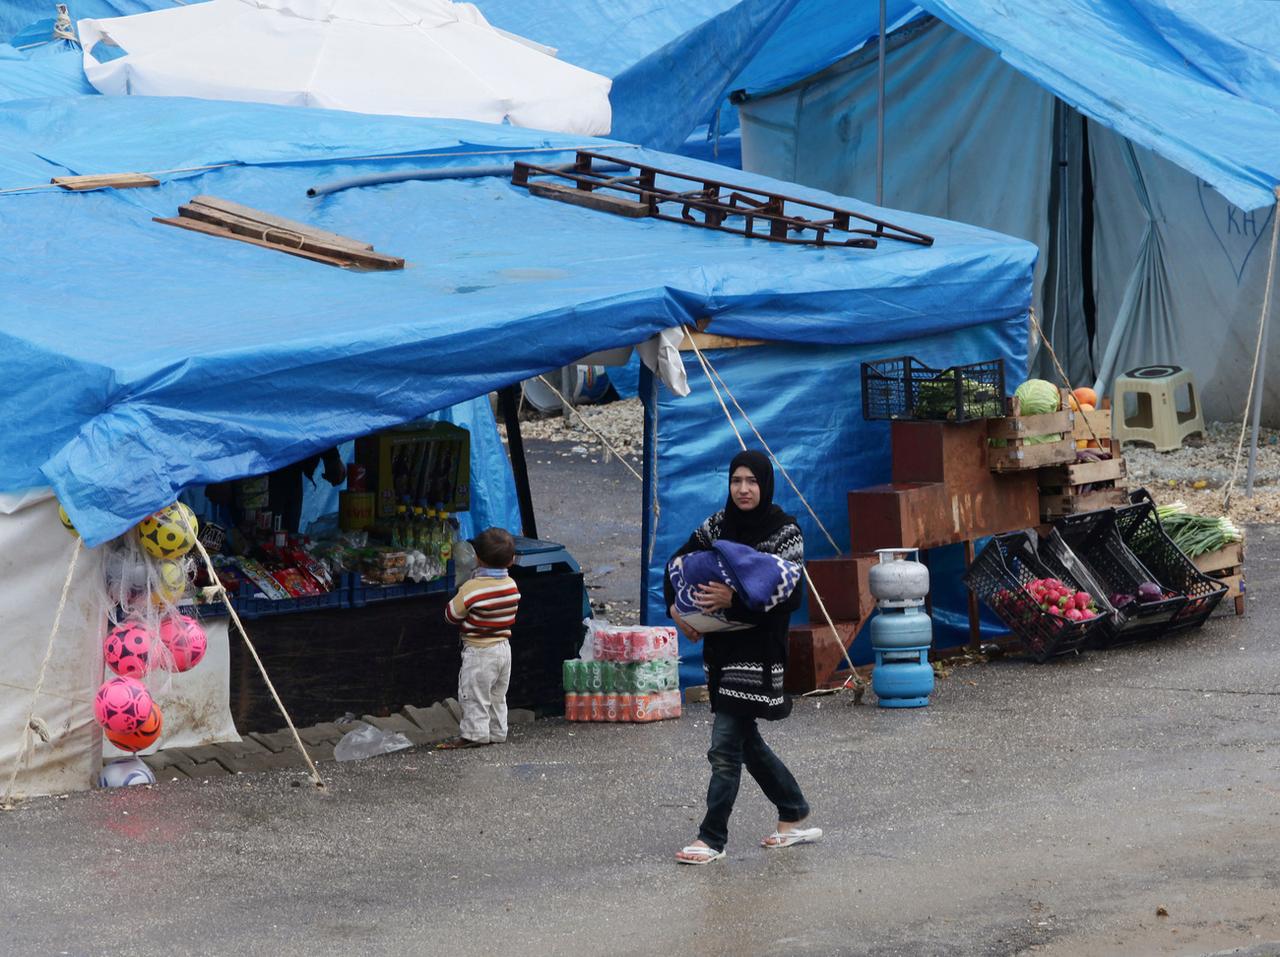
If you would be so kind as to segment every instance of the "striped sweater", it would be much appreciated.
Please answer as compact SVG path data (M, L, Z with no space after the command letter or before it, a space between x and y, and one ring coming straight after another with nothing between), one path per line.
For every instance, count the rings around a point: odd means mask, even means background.
M446 607L445 616L449 623L461 625L461 636L467 644L477 647L488 647L510 638L520 598L518 587L513 579L504 573L499 576L479 574L463 583Z

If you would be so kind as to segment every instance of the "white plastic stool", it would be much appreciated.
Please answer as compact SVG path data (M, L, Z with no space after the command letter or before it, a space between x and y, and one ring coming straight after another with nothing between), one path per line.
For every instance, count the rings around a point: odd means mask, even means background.
M1196 433L1204 434L1204 425L1193 376L1189 371L1170 365L1136 367L1115 380L1112 395L1114 437L1117 442L1136 441L1153 445L1158 452L1178 450L1187 436ZM1177 391L1186 386L1187 406L1178 408ZM1128 406L1134 406L1131 414Z

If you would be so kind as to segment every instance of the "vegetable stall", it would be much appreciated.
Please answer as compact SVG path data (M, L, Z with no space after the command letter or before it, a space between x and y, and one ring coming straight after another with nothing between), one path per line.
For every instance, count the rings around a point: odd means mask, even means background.
M862 372L864 418L889 421L891 482L849 492L850 554L808 562L815 580L850 594L832 623L850 645L871 613L862 593L876 549L933 549L960 543L966 550L964 581L970 592L970 648L981 642L980 603L984 603L1028 654L1040 662L1063 652L1159 638L1202 625L1226 595L1240 596L1243 555L1212 573L1192 561L1240 545L1241 534L1228 520L1194 516L1176 505L1157 508L1145 492L1129 492L1124 456L1112 437L1110 404L1088 388L1065 388L1044 379L1026 379L1006 396L1003 363L995 362L936 369L908 356L865 363ZM822 618L811 608L811 624L792 628L792 655L798 661L792 691L818 686L841 663L821 657Z

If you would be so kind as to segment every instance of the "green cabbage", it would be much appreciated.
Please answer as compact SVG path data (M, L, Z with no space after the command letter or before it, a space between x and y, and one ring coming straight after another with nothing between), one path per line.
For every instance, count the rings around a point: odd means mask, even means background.
M1020 402L1020 415L1034 415L1058 412L1061 407L1061 393L1052 383L1042 379L1027 379L1016 389L1015 396ZM1035 445L1060 441L1063 437L1061 432L1027 437L1026 445Z
M1043 379L1027 379L1015 390L1015 396L1020 402L1021 415L1033 415L1057 412L1061 407L1061 394L1055 385Z

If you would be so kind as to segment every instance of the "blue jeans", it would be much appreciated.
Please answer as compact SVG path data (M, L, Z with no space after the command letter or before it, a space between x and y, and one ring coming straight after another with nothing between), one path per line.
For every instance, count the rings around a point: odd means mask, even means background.
M711 746L707 754L713 771L707 793L707 811L699 831L699 839L719 852L726 846L728 834L728 823L739 788L743 764L766 796L777 807L779 820L783 822L798 822L807 817L810 810L794 777L762 738L754 718L716 712L714 716Z

